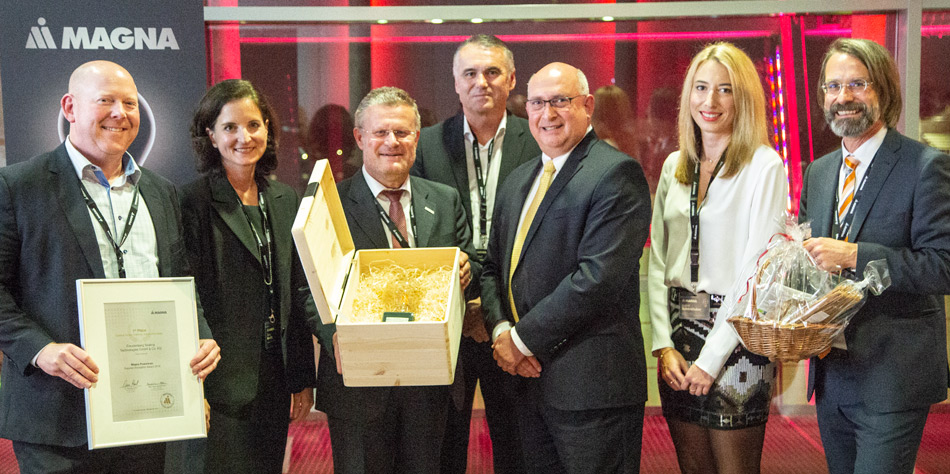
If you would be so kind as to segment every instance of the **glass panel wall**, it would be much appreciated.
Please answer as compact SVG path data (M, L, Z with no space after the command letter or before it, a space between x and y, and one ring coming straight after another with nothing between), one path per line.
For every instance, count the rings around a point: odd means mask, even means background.
M924 12L922 22L920 110L920 141L950 154L950 81L946 80L948 60L950 56L950 10Z

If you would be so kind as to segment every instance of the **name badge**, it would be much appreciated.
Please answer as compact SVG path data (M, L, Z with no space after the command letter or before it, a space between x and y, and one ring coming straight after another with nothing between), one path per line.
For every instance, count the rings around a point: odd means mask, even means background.
M710 315L710 301L709 294L705 293L695 294L688 291L680 291L678 296L679 300L681 313L680 318L690 320L708 320Z

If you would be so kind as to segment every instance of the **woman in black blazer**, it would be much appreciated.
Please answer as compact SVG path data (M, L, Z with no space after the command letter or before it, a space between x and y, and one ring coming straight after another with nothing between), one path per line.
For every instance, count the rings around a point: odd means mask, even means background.
M222 359L215 374L206 381L206 396L212 408L204 472L281 473L289 421L304 418L312 406L315 377L312 339L305 323L309 311L314 311L305 279L290 232L299 200L292 188L266 178L277 165L277 126L274 115L263 96L246 80L225 80L212 87L198 105L191 128L192 144L197 156L197 168L204 176L182 188L181 196L186 245L205 315L222 349Z

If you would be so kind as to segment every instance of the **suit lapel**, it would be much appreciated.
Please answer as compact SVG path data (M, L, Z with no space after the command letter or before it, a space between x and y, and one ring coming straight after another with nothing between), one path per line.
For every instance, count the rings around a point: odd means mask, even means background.
M50 162L48 169L48 188L56 190L58 200L85 259L95 278L105 278L101 255L98 246L98 242L89 212L78 186L82 186L70 161L64 144L56 149L56 158Z
M418 179L411 181L413 214L416 222L416 229L417 234L415 235L416 247L427 247L435 225L436 219L437 206L434 202L430 202L428 188Z
M815 184L809 187L808 199L809 209L807 218L811 221L812 235L816 237L823 236L833 237L832 230L837 199L838 176L841 160L841 154L840 150L833 152L831 159L817 160L808 166L815 168L808 171L809 175L815 174L813 180Z
M257 247L257 243L241 206L241 202L227 179L223 174L214 173L208 176L212 197L212 206L229 228L238 238L245 247L260 264L260 257Z
M851 231L852 241L857 241L859 234L868 214L890 173L899 159L898 151L900 147L899 134L894 130L888 130L884 141L876 153L868 170L867 181L863 189L858 192L855 213Z
M359 173L351 179L353 180L346 198L352 201L349 207L351 211L350 229L357 248L389 248L390 244L387 239L376 207L373 203L376 198L372 194L362 174ZM362 232L364 238L360 238L354 231L354 226ZM370 245L360 245L368 239Z
M582 161L588 154L592 145L597 141L596 135L591 130L573 150L554 180L551 184L538 208L527 234L522 248L522 252L529 246L544 216L557 196L582 166Z
M521 138L527 131L522 127L521 122L512 119L512 115L508 115L505 136L502 149L502 160L499 171L498 179L497 183L502 183L511 172L515 168L520 164L516 158L522 156L525 140Z
M142 169L141 177L138 183L138 188L142 199L147 207L156 239L156 248L158 259L159 276L169 275L172 270L164 265L171 261L168 257L170 251L169 247L170 243L167 237L178 232L177 227L165 231L169 224L176 225L177 223L174 215L169 212L168 202L173 198L159 192L160 187L152 182L152 177L147 170Z
M289 229L292 225L296 209L295 197L273 186L267 186L263 191L272 235L274 240L274 250L278 282L289 282L291 265L287 264L291 261L293 244L291 232L280 232L276 229Z
M459 190L463 208L470 212L471 206L471 198L469 190L469 184L466 154L466 142L464 136L464 115L460 113L451 118L445 123L443 137L443 145L447 153L456 185L455 187Z

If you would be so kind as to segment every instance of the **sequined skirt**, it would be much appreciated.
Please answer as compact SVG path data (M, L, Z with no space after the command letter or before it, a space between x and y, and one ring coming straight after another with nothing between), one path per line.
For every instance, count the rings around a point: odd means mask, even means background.
M750 353L740 343L728 358L708 394L704 396L693 396L687 391L674 391L662 381L658 384L663 413L666 418L684 421L712 429L739 429L765 424L768 418L774 382L778 368L765 357ZM723 299L722 295L710 295L710 313L708 319L684 319L680 308L679 293L687 290L679 288L671 288L669 294L669 310L671 318L673 344L690 365L698 358Z

